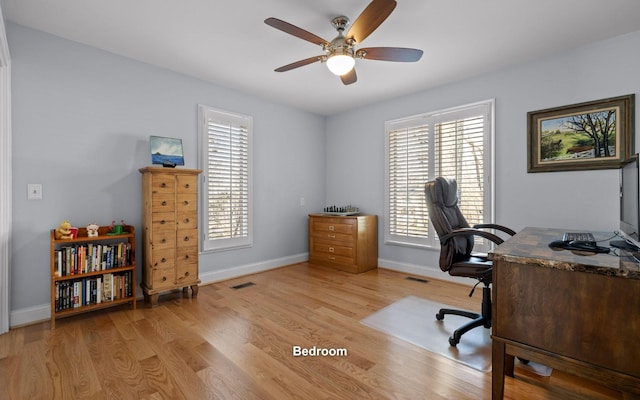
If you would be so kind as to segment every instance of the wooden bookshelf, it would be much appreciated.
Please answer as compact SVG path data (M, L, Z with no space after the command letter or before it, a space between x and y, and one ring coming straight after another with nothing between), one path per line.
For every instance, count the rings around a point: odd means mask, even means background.
M50 230L51 321L50 328L55 329L55 319L129 303L136 309L135 228L127 225L125 233L114 235L109 234L110 228L105 226L99 228L98 237L88 237L86 228L79 228L77 237L72 239L55 239L55 229Z

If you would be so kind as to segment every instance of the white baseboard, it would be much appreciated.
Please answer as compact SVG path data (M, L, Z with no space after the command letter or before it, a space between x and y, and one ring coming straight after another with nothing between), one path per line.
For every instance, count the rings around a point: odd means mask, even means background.
M199 276L203 284L212 283L261 272L277 268L287 265L308 261L308 253L303 253L297 255L270 260L231 268L219 271L205 272L200 272ZM13 328L38 322L49 320L51 316L49 303L40 305L11 311L10 316L10 327ZM142 298L142 292L138 290L138 299Z
M309 257L308 253L303 253L301 254L264 261L257 263L244 265L216 271L206 272L200 272L199 276L202 284L206 284L218 282L243 276L266 271L284 266L308 261Z
M47 302L47 304L40 305L21 309L17 310L11 311L10 316L10 327L13 328L38 322L44 321L50 319L50 306Z
M284 266L308 261L308 253L301 253L301 254L254 263L211 272L200 272L199 276L202 284L208 284L266 271ZM453 277L442 271L437 267L433 267L403 263L383 259L379 259L378 264L380 268L387 269L408 274L415 275L459 283L471 286L474 282L467 278L459 278ZM50 319L50 304L42 304L44 305L35 306L12 311L10 317L10 326L13 328L38 322Z
M378 262L379 267L399 272L442 280L463 284L471 287L476 281L468 278L454 277L443 271L438 267L427 266L396 262L391 260L379 259Z

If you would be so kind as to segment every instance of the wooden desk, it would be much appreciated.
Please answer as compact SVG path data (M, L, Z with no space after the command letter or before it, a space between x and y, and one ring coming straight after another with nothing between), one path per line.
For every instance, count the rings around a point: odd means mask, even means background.
M504 391L504 375L513 376L515 356L532 361L604 384L622 391L626 398L640 398L640 266L625 253L625 257L603 254L587 256L574 254L569 251L554 251L547 246L549 242L560 239L564 230L537 228L526 228L496 248L491 255L494 263L492 301L492 399L502 399ZM611 233L594 233L597 240L610 238Z

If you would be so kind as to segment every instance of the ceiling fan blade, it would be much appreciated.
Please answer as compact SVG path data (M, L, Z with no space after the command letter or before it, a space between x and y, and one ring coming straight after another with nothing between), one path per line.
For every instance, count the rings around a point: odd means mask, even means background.
M286 22L276 18L270 17L272 18L267 18L264 22L269 25L284 32L318 45L327 45L330 43L328 41L317 36L305 30Z
M395 0L373 0L357 18L347 33L346 38L353 38L356 43L360 43L381 25L380 24L389 16L396 6L397 4Z
M300 60L290 64L275 69L275 72L283 72L287 71L307 65L321 60L323 56L316 56L301 60Z
M392 61L401 62L417 62L421 57L424 51L410 48L384 47L373 47L371 48L364 48L357 51L356 55L365 59L372 60Z
M356 73L355 68L352 68L349 72L341 76L340 75L341 80L344 85L348 85L356 82L357 81L357 77Z

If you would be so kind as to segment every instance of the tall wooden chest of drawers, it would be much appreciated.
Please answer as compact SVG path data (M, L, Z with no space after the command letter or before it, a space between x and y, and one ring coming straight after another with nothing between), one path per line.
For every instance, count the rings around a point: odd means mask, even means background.
M199 241L198 228L197 196L198 176L201 170L155 167L146 167L139 170L142 174L142 181L143 269L143 277L141 285L146 302L150 302L152 306L156 306L160 293L181 288L185 294L190 286L194 297L198 292L199 277L198 268L198 245Z
M325 265L349 272L358 273L377 268L378 249L377 216L373 215L340 216L320 214L310 214L309 219L309 262L313 264Z

